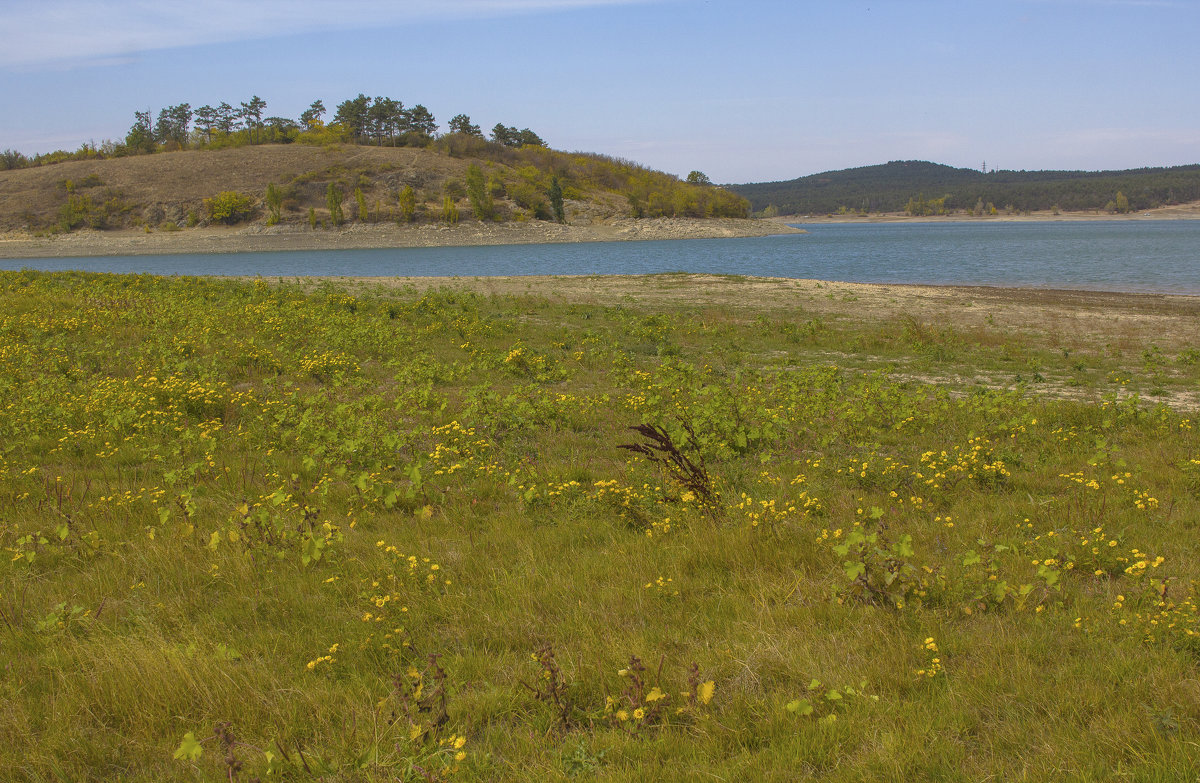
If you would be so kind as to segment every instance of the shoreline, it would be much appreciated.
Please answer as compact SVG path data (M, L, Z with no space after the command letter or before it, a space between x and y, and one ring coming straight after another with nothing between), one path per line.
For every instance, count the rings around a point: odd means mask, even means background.
M805 232L800 229L770 220L722 218L655 218L649 219L613 218L586 225L539 222L486 224L469 221L452 226L433 224L401 226L393 224L353 224L337 230L315 230L295 225L191 228L169 231L120 230L116 231L83 231L38 238L20 231L0 235L0 258L11 259L226 253L314 250L373 249L664 240L756 237Z
M1055 213L1051 211L1039 211L1026 214L1002 214L991 216L977 216L963 213L928 216L914 216L901 212L854 215L817 214L805 215L780 216L763 219L785 225L809 224L914 223L1077 222L1115 221L1155 221L1200 220L1200 201L1186 204L1155 208L1122 215L1098 211Z
M1200 314L1200 293L1190 293L972 284L887 283L691 272L666 273L529 275L391 276L336 275L332 276L242 276L238 279L307 284L330 283L356 285L374 285L386 288L411 288L421 291L443 288L485 289L493 293L545 288L552 288L556 296L569 299L583 291L592 296L620 299L636 290L666 292L691 287L701 291L700 300L720 301L727 292L745 286L764 292L809 291L824 290L826 299L831 292L878 298L892 297L919 299L953 296L961 299L1028 300L1050 300L1110 309L1117 306L1131 310L1152 303L1180 307Z
M450 277L265 278L266 282L314 287L331 284L350 293L402 291L418 294L443 288L492 296L538 296L559 304L600 304L657 308L730 308L733 312L771 314L794 320L840 321L865 319L896 324L897 328L938 329L951 326L962 334L1003 333L1043 338L1057 349L1111 351L1154 345L1171 354L1194 348L1194 325L1200 316L1200 296L1169 293L1129 293L1102 291L982 286L836 282L809 279L682 273L645 275ZM900 370L906 379L957 387L1008 388L1012 376L994 371L972 373L968 368L949 375L911 366ZM1037 394L1064 399L1100 398L1101 391L1076 388L1066 377L1048 377L1031 388ZM1148 399L1180 410L1200 411L1200 390L1178 389ZM858 353L848 347L824 351L825 358L837 365ZM1120 385L1108 389L1124 400L1130 396ZM887 369L889 362L879 361L877 369ZM1019 375L1023 368L1014 366L1010 373Z
M1128 293L1108 291L903 283L854 283L810 279L683 273L630 276L611 275L406 278L402 277L280 278L267 280L315 287L331 283L349 292L403 290L418 293L440 289L469 291L487 296L540 296L553 303L658 307L725 308L744 313L775 314L793 321L815 319L830 322L865 319L896 324L898 329L937 330L951 326L961 334L1003 333L1047 340L1056 350L1129 351L1134 358L1149 344L1173 354L1194 348L1194 327L1200 315L1200 296L1172 293ZM954 375L934 374L915 364L901 370L907 379L959 387L1007 388L1013 374L1024 372L1021 366L1013 366L1009 375L992 371L972 375L967 368ZM1089 392L1071 385L1067 377L1048 377L1031 388L1038 394L1065 399L1098 398L1104 390L1125 398L1129 396L1120 384ZM1149 398L1148 403L1161 402L1180 410L1200 411L1200 390L1188 388ZM859 353L849 346L824 352L825 358L837 364ZM886 369L889 362L879 361L876 367Z
M212 226L171 231L127 229L107 231L86 230L42 237L19 231L0 232L0 259L92 257L323 250L474 246L759 237L806 232L804 225L833 224L1148 221L1200 220L1200 204L1188 204L1123 215L1087 212L1077 213L980 216L961 214L938 216L911 216L901 213L880 213L863 216L849 215L782 216L758 219L710 218L610 218L585 224L558 224L539 221L488 224L471 221L449 226L442 224L400 225L390 224L352 224L337 230L315 229L293 224L266 226L260 223L234 227Z

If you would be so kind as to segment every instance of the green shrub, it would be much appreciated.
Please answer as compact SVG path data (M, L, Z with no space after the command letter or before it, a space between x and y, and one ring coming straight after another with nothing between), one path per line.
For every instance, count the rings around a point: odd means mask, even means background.
M204 200L204 206L210 220L227 224L235 224L247 218L253 209L253 201L251 196L234 191L223 191L212 198Z

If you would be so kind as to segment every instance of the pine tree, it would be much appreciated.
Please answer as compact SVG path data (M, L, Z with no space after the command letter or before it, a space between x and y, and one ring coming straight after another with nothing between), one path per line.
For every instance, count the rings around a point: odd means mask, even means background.
M326 110L322 100L318 99L311 104L309 108L300 114L300 121L305 130L315 130L319 128L323 125L322 118L326 112Z
M151 124L151 116L150 111L144 112L135 112L135 122L126 136L126 147L131 151L137 153L147 153L154 152L156 148L153 130Z
M250 132L252 143L261 142L262 114L268 103L255 94L248 103L241 103L241 115L244 119L246 128Z
M482 138L483 136L480 126L471 123L470 117L465 114L458 114L449 121L448 125L450 133L457 133Z

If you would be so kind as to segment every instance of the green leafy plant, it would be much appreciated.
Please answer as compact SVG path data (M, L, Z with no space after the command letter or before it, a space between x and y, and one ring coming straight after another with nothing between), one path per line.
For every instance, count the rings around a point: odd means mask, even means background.
M868 532L856 526L845 534L841 542L832 546L832 551L843 559L842 570L846 581L841 595L870 603L901 609L908 603L921 597L924 591L917 566L912 562L915 552L912 545L912 536L906 533L892 543L879 531Z
M247 218L253 210L253 199L248 195L234 191L223 191L211 198L206 198L203 202L209 220L227 224L235 224Z
M861 680L857 686L845 685L838 687L828 687L815 677L808 684L805 695L789 701L785 706L787 712L803 718L811 718L822 724L831 725L837 721L839 713L849 701L858 700L879 701L878 695L865 693L868 686L867 680Z

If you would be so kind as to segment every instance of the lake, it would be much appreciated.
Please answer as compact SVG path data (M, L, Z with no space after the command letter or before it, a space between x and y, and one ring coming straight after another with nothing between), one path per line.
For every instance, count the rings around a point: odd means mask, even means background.
M754 238L362 250L339 250L28 259L0 259L0 269L77 270L171 275L352 276L447 276L640 274L678 271L865 282L1065 288L1200 295L1200 221L1124 221L817 224L804 226L811 233Z

